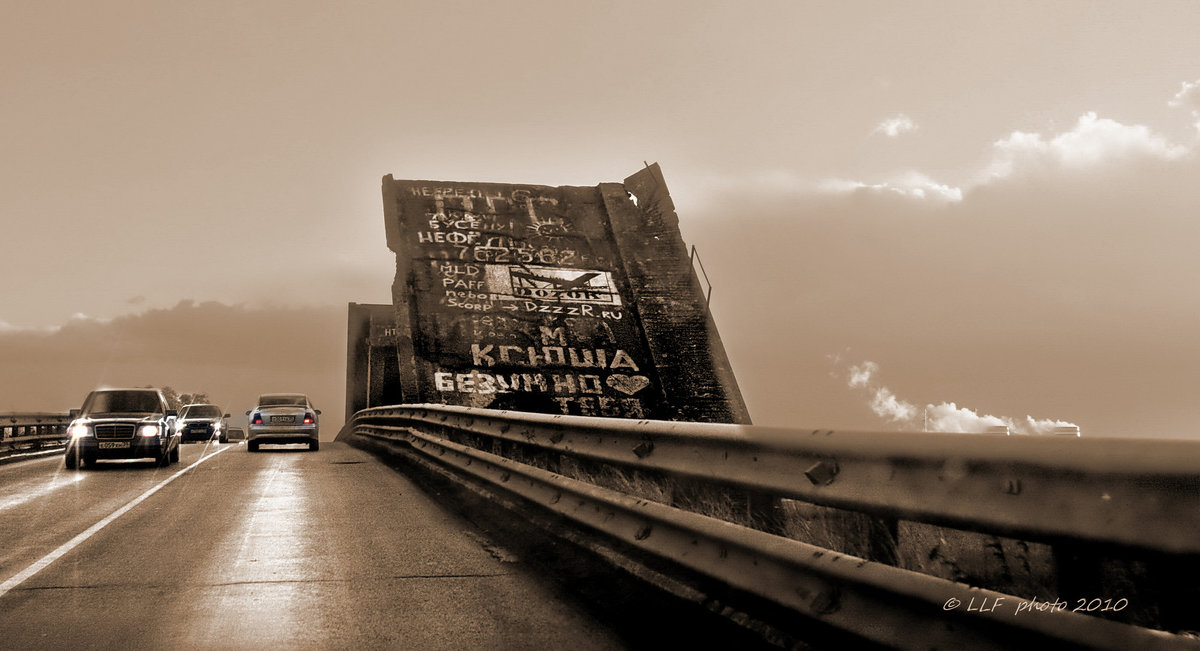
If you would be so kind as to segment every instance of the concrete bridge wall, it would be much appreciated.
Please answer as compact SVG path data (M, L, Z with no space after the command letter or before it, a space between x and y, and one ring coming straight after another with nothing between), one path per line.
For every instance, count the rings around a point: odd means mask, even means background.
M678 218L659 167L652 164L621 182L582 187L382 179L386 240L398 261L390 316L382 306L349 306L347 414L378 404L431 403L558 414L704 422L750 423L749 416L678 227Z

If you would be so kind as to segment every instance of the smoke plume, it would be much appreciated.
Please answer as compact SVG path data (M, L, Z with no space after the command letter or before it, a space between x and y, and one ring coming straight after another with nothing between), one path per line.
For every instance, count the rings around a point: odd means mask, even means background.
M943 432L981 433L1002 431L1005 427L1010 434L1039 435L1079 429L1073 423L1054 419L1036 419L1031 416L1020 419L983 414L951 402L920 406L900 398L877 380L879 365L870 361L865 361L860 364L850 366L848 370L848 387L867 393L869 407L880 418L903 429Z

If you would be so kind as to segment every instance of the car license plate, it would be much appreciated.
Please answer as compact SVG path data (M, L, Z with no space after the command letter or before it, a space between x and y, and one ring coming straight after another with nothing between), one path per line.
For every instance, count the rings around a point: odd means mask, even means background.
M288 415L286 416L271 416L271 423L294 423L296 417L292 415Z
M97 443L100 449L130 448L130 441L102 441Z

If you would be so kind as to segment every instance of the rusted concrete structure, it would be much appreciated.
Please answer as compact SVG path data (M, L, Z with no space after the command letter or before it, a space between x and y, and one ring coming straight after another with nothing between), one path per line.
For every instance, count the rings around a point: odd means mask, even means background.
M620 182L587 187L396 180L386 175L382 185L387 244L398 260L390 322L382 306L350 305L348 356L347 414L380 404L433 403L561 414L707 422L747 423L751 422L678 227L678 219L660 169L655 163ZM394 350L395 363L379 358Z
M400 393L395 342L396 331L393 306L389 305L377 305L350 303L348 311L346 412L347 418L357 411L369 407L404 403Z

